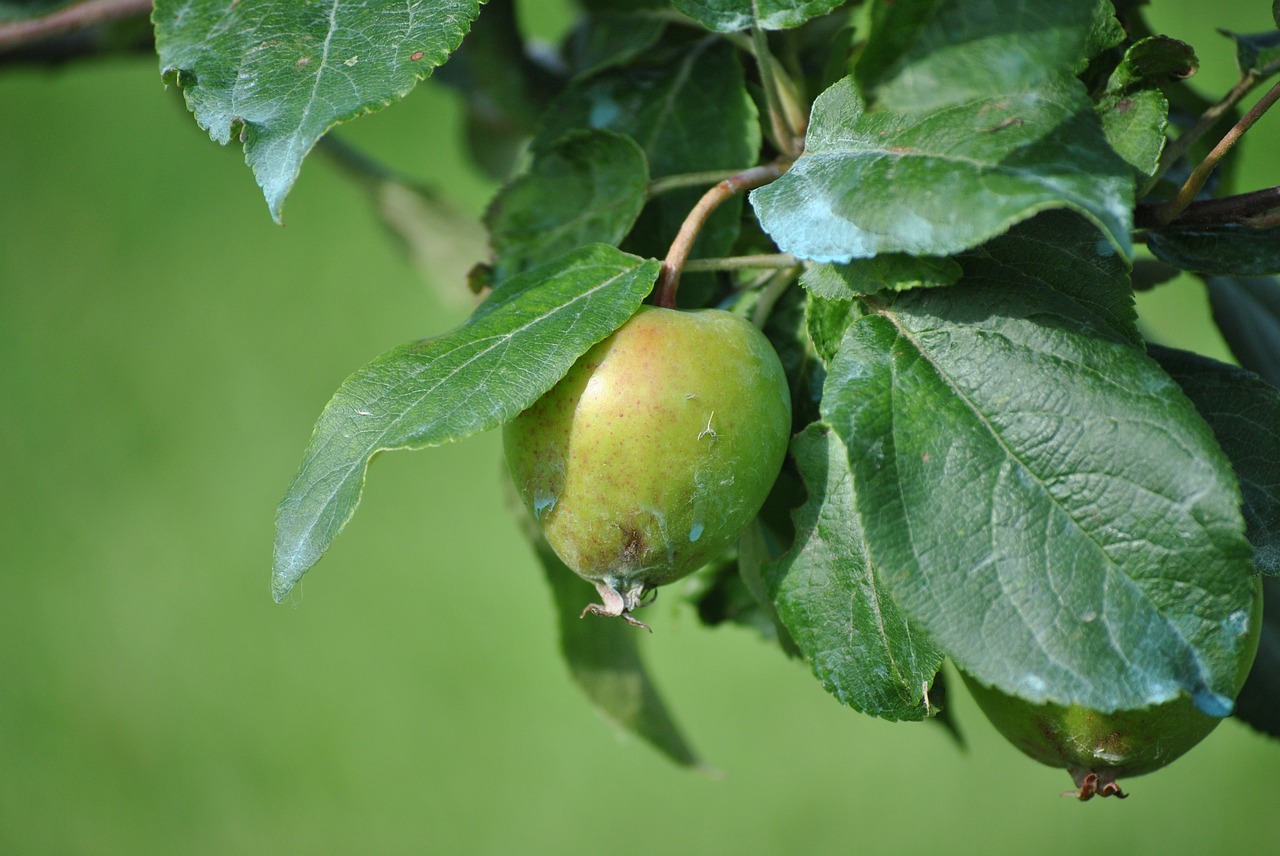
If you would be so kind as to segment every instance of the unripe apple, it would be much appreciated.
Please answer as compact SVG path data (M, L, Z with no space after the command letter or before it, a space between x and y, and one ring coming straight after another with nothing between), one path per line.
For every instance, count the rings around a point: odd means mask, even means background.
M961 669L961 674L983 713L1011 743L1032 758L1050 766L1066 768L1079 790L1075 794L1081 801L1096 796L1126 796L1118 784L1118 778L1142 775L1162 768L1198 744L1223 720L1203 713L1185 693L1168 702L1146 708L1102 713L1078 705L1036 704L984 685ZM1247 636L1240 650L1233 696L1245 682L1256 653L1261 632L1262 592L1259 580L1254 604L1246 630Z
M604 601L583 611L635 620L630 614L648 591L695 571L733 544L761 507L780 470L789 442L791 418L788 386L779 358L764 335L746 319L718 309L685 311L645 306L616 332L590 349L557 385L504 428L504 450L515 487L552 548L568 567L595 585Z

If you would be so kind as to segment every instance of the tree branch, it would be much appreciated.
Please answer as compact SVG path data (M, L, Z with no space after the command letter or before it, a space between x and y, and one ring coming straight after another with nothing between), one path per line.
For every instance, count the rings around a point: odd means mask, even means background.
M104 23L149 13L153 4L152 0L87 0L56 10L42 17L0 24L0 52L11 51L29 44L61 36Z
M1157 207L1156 219L1161 223L1171 222L1193 201L1223 157L1280 97L1280 83L1277 83L1242 117L1193 171L1173 199Z
M1190 204L1170 222L1164 224L1159 220L1158 211L1163 203L1151 203L1138 205L1135 209L1134 224L1137 229L1167 226L1216 225L1230 223L1242 223L1274 213L1280 206L1280 187L1272 187L1261 190L1219 198L1195 201Z

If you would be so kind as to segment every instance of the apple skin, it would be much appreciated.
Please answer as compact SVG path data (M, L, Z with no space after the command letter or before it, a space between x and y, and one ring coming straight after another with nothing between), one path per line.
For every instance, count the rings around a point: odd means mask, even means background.
M1126 796L1117 783L1118 778L1142 775L1164 767L1194 747L1219 725L1222 719L1204 714L1185 693L1170 701L1147 708L1103 713L1077 705L1036 704L984 685L963 670L959 672L982 711L1001 734L1026 755L1046 765L1067 769L1079 790L1073 794L1083 801L1095 796ZM1262 618L1262 590L1259 578L1245 644L1241 646L1234 693L1243 686L1256 654L1260 638Z
M716 309L686 311L644 306L617 331L585 353L555 387L503 428L504 452L517 492L555 552L577 574L595 584L605 602L585 611L629 618L648 591L693 572L732 545L761 507L782 466L789 443L791 423L790 393L779 358L764 335L746 319Z

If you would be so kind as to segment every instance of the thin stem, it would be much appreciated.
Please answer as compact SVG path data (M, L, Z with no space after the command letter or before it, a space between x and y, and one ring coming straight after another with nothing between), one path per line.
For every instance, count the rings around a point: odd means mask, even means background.
M742 170L714 170L672 175L650 181L646 189L647 197L651 198L671 191L690 187L711 185L732 177L738 174Z
M152 0L86 0L74 5L62 8L42 17L0 24L0 52L45 39L62 35L114 20L145 14L152 9Z
M1246 73L1227 94L1224 98L1207 109L1199 118L1193 126L1185 131L1165 148L1154 176L1148 184L1146 191L1175 163L1185 155L1192 145L1206 133L1234 106L1268 77L1280 70L1280 60L1276 60L1259 69Z
M687 261L684 266L685 272L709 272L751 269L787 269L801 266L803 262L793 255L781 253L698 259Z
M758 329L763 329L775 305L785 291L795 279L796 271L792 270L780 270L773 274L759 294L752 315L752 322Z
M681 274L693 245L707 220L717 207L738 193L768 184L780 176L786 167L776 162L743 171L720 182L707 191L687 216L671 245L664 261L657 288L656 305L668 308L675 308L677 291Z
M793 105L795 98L785 99L776 62L769 51L765 33L760 27L752 27L753 51L759 71L772 132L776 143L783 154L792 159L798 158L803 149L804 135L803 118L797 119Z
M1157 221L1163 224L1170 222L1192 203L1219 162L1244 134L1280 97L1280 83L1277 83L1242 117L1193 171L1174 198L1157 209Z

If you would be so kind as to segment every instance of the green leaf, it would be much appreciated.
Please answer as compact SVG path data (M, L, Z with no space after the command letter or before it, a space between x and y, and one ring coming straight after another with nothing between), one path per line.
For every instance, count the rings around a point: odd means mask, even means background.
M1237 475L1243 500L1242 509L1248 539L1254 548L1254 559L1259 572L1280 576L1280 391L1254 373L1189 352L1152 346L1148 351L1176 381L1209 425Z
M560 634L561 649L572 678L593 704L614 726L635 734L677 764L709 772L685 737L658 691L643 660L639 647L643 634L623 622L582 616L583 607L592 600L592 590L559 559L543 539L537 538L535 547L554 598Z
M1163 35L1156 35L1139 40L1128 48L1120 63L1111 75L1108 89L1124 93L1136 87L1154 86L1191 77L1198 70L1199 62L1193 48L1185 42Z
M733 48L722 38L711 37L653 52L643 64L613 69L574 83L553 104L534 146L535 151L545 150L568 131L579 127L604 129L630 136L644 151L652 178L712 170L738 170L755 164L761 142L757 110L747 91L743 69ZM690 210L705 190L695 189L664 193L649 202L626 247L639 255L662 256ZM742 202L737 196L714 214L695 245L693 257L727 255L738 234Z
M847 445L869 554L897 604L962 668L987 684L1032 701L1078 704L1101 711L1147 707L1189 692L1206 713L1228 714L1254 596L1253 568L1233 472L1205 422L1157 364L1073 299L1029 275L1018 287L966 279L949 288L907 292L853 324L830 368L823 398L824 415Z
M336 124L376 110L398 100L456 49L479 10L478 0L410 0L398 3L374 3L340 0L323 3L238 3L221 0L157 0L153 15L162 74L179 85L200 126L222 145L237 135L274 219L280 222L283 203L299 173L303 159L326 131Z
M1169 81L1185 79L1195 73L1199 62L1189 45L1166 36L1154 36L1138 41L1129 48L1109 79L1097 105L1105 136L1111 145L1145 181L1155 175L1166 140L1169 104L1159 87Z
M846 0L673 0L673 4L677 10L694 19L710 30L722 32L731 32L749 29L754 25L766 30L777 30L798 27L811 19L829 13Z
M607 131L586 130L572 132L535 157L527 172L508 184L492 203L485 217L496 257L494 272L496 282L547 262L568 251L594 242L617 246L631 228L645 203L648 171L644 154L630 138Z
M893 110L930 111L949 105L994 98L1009 92L1025 91L1075 73L1082 66L1082 59L1095 28L1095 2L1028 3L1023 0L988 0L979 4L967 0L902 0L874 5L871 36L854 70L859 85L869 100Z
M841 702L859 711L892 720L922 720L933 712L927 692L943 661L941 653L897 607L877 578L873 563L865 550L846 450L838 437L825 425L813 424L794 439L791 450L808 490L808 502L795 513L796 542L790 551L766 569L765 578L782 621L823 687Z
M1137 325L1137 314L1131 289L1128 265L1088 221L1069 212L1049 211L1019 225L1008 232L959 257L966 280L995 284L1016 292L1028 279L1048 286L1079 304L1084 311L1105 323L1113 332L1139 346L1144 342Z
M821 264L812 266L802 274L801 283L810 292L824 298L849 300L855 297L880 292L902 291L918 287L935 287L949 285L958 280L962 272L959 264L949 257L919 257L896 253L887 253L868 259L857 259L844 264Z
M842 299L827 299L810 292L806 310L806 328L816 353L825 367L837 354L846 330L861 314L860 305L850 300Z
M1280 386L1280 282L1271 277L1241 278L1205 277L1214 320L1234 356L1241 366L1260 375L1274 386Z
M843 262L897 251L919 256L946 256L977 245L1042 210L1067 207L1094 222L1123 254L1129 255L1133 179L1130 169L1107 145L1091 103L1075 79L1059 79L1033 91L1013 92L928 113L866 112L849 77L818 97L804 155L776 182L752 192L751 199L762 225L782 250L816 262Z
M486 0L483 16L477 19L457 50L441 68L435 79L460 91L465 103L464 129L467 154L488 175L499 182L508 179L536 130L541 113L550 99L563 85L563 75L527 50L519 27L514 0Z
M1255 34L1239 34L1220 28L1218 32L1236 42L1236 62L1241 75L1262 73L1266 67L1271 66L1280 59L1280 32L1273 31Z
M600 12L586 15L569 36L566 45L567 60L576 78L585 78L617 66L627 64L651 49L657 44L670 19L664 15L642 11L638 12Z
M321 415L298 472L278 508L272 593L281 602L301 576L318 560L356 510L370 459L385 449L417 449L449 442L498 426L518 414L551 388L583 353L629 319L654 283L660 264L629 256L607 246L585 247L513 279L464 325L439 337L409 344L383 355L345 380Z
M1154 229L1147 231L1147 244L1152 253L1162 260L1178 267L1199 273L1222 276L1255 276L1280 273L1280 228L1257 229L1243 224L1229 223L1214 226Z

